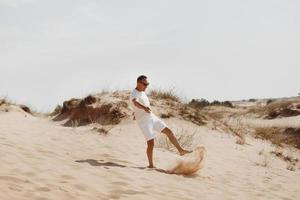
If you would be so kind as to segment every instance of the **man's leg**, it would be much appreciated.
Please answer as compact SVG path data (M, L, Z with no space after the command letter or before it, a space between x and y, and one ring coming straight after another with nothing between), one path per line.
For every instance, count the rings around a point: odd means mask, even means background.
M153 162L153 153L154 143L154 139L150 139L152 140L148 140L147 143L147 155L149 163L149 166L147 167L152 168L154 167Z
M180 155L184 155L188 153L191 153L191 151L184 150L180 145L173 132L167 127L163 129L162 132L162 133L166 134L170 141L177 149Z

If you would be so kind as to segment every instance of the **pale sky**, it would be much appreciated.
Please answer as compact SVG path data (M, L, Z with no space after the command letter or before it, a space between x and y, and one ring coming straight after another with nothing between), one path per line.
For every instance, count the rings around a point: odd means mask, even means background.
M147 75L151 84L150 88L174 88L177 93L188 100L194 98L205 98L209 100L235 100L253 98L296 96L300 91L300 0L294 0L138 0L0 0L0 96L6 96L15 102L29 105L40 111L51 111L55 106L72 97L80 97L106 89L132 89L135 85L136 77L141 74Z

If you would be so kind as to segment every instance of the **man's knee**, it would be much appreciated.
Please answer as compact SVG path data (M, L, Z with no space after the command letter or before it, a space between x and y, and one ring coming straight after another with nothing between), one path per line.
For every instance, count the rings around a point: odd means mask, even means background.
M148 147L150 147L150 148L154 146L154 139L150 139L152 140L148 140L147 143Z
M167 135L173 134L172 133L172 131L167 127L163 129L162 132L163 133Z

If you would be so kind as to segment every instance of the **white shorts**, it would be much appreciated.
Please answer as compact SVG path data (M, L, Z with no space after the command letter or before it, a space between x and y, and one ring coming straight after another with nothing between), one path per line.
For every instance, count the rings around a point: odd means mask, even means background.
M146 140L148 141L155 138L156 134L155 135L155 131L160 133L163 129L167 127L167 125L160 119L156 116L154 115L150 115L152 116L148 119L141 122L138 122L138 124L143 133Z

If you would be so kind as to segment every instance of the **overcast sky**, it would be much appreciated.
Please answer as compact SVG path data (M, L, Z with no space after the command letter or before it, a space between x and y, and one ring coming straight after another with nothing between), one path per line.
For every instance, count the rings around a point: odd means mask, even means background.
M41 111L49 111L66 99L73 97L79 97L106 89L132 89L135 85L136 77L141 74L147 74L152 88L175 88L176 92L187 99L196 98L205 98L209 100L232 100L252 98L295 96L300 92L300 0L294 0L149 0L0 0L0 96L5 96L14 101L32 106Z

